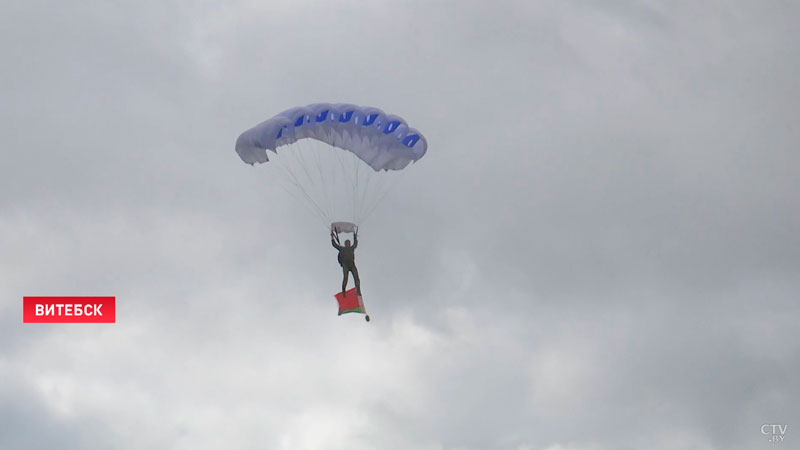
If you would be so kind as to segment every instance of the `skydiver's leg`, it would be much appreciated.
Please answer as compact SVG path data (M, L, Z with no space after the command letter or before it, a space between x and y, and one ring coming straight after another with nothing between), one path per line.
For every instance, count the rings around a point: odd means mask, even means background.
M357 293L360 297L361 293L360 284L360 280L357 268L354 264L351 270L352 270L353 273L355 285L356 287Z
M343 267L343 275L342 290L342 294L343 298L345 296L346 286L348 281L349 275L349 270L347 267Z

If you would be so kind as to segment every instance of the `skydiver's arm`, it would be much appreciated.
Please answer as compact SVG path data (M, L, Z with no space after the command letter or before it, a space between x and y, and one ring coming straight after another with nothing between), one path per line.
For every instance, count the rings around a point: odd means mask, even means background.
M341 250L341 248L332 238L331 242L332 246L336 249L339 250Z
M355 249L357 247L358 243L358 237L357 233L358 232L354 233L354 242L352 248Z

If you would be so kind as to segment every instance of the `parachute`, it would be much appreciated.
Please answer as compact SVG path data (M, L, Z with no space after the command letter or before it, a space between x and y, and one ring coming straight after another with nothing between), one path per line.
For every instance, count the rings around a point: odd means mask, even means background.
M266 151L271 150L282 187L315 214L332 230L350 232L370 215L396 182L396 178L407 166L423 157L427 150L427 141L421 133L409 126L401 117L385 113L378 108L341 104L318 103L289 109L243 132L236 141L235 149L241 160L250 165L271 161Z

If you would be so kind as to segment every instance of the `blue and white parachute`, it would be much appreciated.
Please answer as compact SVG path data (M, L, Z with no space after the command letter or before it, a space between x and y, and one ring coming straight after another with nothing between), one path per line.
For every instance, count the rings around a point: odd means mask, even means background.
M409 126L401 117L386 114L378 108L341 104L318 103L302 107L291 108L257 125L241 134L236 143L236 151L244 162L251 164L268 162L266 150L276 151L278 147L293 143L303 138L315 139L351 152L375 170L401 170L411 162L416 161L423 157L427 149L427 143L423 135Z
M235 151L245 163L252 165L269 161L267 150L274 152L283 187L306 205L327 224L337 221L346 221L359 225L385 196L392 183L389 179L392 172L400 171L424 156L427 150L427 141L421 133L407 124L401 117L385 113L378 108L343 104L316 103L308 106L291 108L243 132L236 141Z

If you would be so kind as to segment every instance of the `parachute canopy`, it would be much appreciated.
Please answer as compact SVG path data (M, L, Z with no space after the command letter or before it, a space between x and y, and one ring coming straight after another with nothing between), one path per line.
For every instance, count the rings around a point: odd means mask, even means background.
M409 164L422 158L428 149L426 139L420 132L411 127L400 117L385 113L378 108L341 104L318 103L289 109L243 132L236 141L235 150L244 162L251 165L268 162L267 149L275 154L273 163L267 165L281 187L320 218L326 228L330 225L333 231L351 232L367 218L385 197Z
M315 139L351 152L375 171L401 170L409 164L423 157L427 149L427 143L423 135L411 127L400 117L394 115L386 114L378 108L341 104L318 103L302 107L291 108L257 125L241 134L236 143L236 150L241 159L247 164L263 163L268 161L266 150L276 151L278 147L292 143L304 138Z

